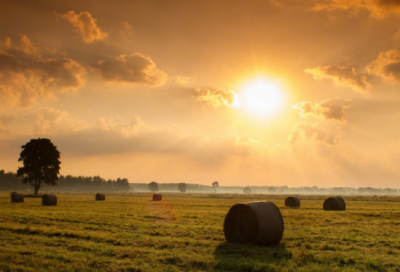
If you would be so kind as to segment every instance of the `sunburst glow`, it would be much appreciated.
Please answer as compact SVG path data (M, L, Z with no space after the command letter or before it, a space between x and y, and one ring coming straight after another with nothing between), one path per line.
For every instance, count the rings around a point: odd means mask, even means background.
M242 104L243 108L254 113L261 115L267 115L277 111L282 107L283 103L283 94L281 90L280 86L277 82L270 81L264 78L258 78L245 84L242 90Z

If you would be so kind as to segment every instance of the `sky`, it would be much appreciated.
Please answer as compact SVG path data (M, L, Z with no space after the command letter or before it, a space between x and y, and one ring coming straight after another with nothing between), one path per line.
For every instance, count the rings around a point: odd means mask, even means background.
M210 185L217 180L221 186L240 186L399 187L400 171L400 0L218 0L150 0L22 1L0 0L0 169L14 172L22 165L18 160L22 145L34 138L49 138L61 153L61 174L128 178L130 183L173 183L184 182Z

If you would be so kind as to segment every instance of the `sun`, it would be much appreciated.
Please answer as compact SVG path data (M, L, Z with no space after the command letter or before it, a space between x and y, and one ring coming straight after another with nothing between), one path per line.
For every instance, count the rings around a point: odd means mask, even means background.
M277 82L272 81L265 78L258 78L244 84L241 93L242 107L247 110L253 113L261 115L269 115L277 111L282 108L284 100L283 97L283 93L280 86Z

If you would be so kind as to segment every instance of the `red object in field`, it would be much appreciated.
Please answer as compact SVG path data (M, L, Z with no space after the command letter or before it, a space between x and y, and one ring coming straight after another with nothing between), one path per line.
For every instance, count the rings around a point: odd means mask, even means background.
M153 194L153 201L161 201L162 199L162 195L160 194Z

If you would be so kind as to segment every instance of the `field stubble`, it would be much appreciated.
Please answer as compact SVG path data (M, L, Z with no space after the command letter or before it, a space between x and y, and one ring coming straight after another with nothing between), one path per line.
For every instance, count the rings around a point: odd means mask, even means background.
M400 271L400 197L369 197L351 196L345 197L348 210L340 212L322 211L322 204L326 196L301 196L301 209L291 209L284 207L285 196L245 195L181 194L163 193L163 201L152 202L150 193L107 194L106 201L94 201L94 194L82 193L78 194L58 193L58 207L42 207L40 198L25 198L24 203L10 203L9 192L0 193L0 271L366 271ZM229 244L225 242L223 231L223 220L232 204L259 200L273 201L280 209L285 223L283 239L278 246L269 247Z

